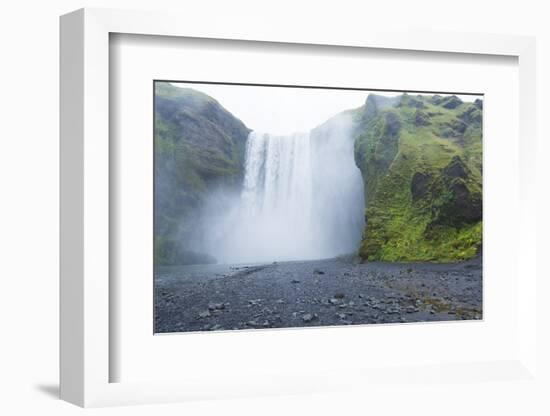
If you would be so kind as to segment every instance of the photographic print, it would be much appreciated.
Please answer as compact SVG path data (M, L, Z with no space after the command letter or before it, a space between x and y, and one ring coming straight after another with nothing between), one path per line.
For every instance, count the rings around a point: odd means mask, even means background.
M154 81L154 332L162 333L356 325L482 319L482 137L483 99L482 95L265 85Z

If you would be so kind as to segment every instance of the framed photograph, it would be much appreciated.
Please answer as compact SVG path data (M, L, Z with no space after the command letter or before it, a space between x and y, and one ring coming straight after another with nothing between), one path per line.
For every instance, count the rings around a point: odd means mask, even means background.
M61 17L61 398L84 407L288 393L320 392L376 384L379 379L395 377L406 383L466 377L471 384L486 380L524 380L533 377L536 366L534 226L531 180L534 170L534 41L530 38L473 34L442 34L365 32L360 38L343 34L326 39L322 32L279 31L275 26L251 24L246 36L234 35L229 24L207 28L196 22L182 27L178 15L86 9Z
M154 253L155 333L369 324L482 319L482 145L483 95L356 90L289 86L175 82L156 80L154 86Z

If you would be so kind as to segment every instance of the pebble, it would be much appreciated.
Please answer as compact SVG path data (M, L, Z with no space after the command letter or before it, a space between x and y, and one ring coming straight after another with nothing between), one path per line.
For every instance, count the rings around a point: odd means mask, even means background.
M310 322L318 317L317 314L313 314L309 313L308 314L304 314L302 317L302 320L307 323Z

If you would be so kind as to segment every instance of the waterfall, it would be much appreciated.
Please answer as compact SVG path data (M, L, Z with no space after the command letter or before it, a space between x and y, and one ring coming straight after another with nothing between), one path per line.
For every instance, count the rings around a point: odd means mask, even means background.
M312 249L312 209L312 172L310 160L310 137L308 133L297 133L286 136L280 136L263 133L251 132L247 142L244 183L241 198L241 214L245 219L244 227L246 231L245 237L255 243L248 249L261 259L276 260L290 260L316 257Z
M350 132L351 121L341 115L308 133L296 133L288 135L276 135L254 131L248 136L245 158L245 172L242 189L233 218L232 226L226 230L227 240L221 258L228 263L300 260L327 258L354 252L358 247L364 226L364 203L362 178L354 160L353 142Z

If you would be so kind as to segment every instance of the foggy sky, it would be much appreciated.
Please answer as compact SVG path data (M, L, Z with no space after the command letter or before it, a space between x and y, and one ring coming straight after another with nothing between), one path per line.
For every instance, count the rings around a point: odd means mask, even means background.
M323 123L333 116L345 110L353 109L363 105L369 93L368 91L333 90L303 88L284 88L229 85L197 84L171 83L175 86L190 88L200 91L214 98L226 109L252 129L275 134L288 134L296 132L306 132ZM374 91L376 95L393 96L403 94L394 92L382 92ZM481 96L468 96L458 95L464 101L472 101Z

